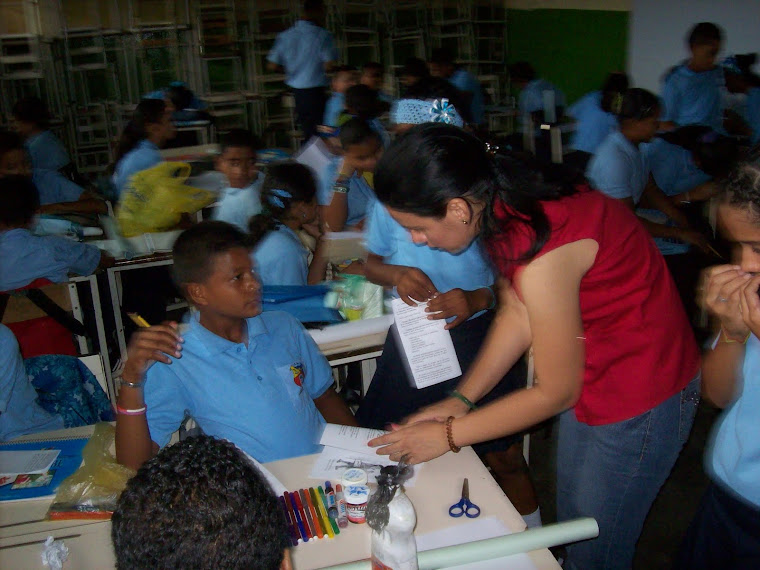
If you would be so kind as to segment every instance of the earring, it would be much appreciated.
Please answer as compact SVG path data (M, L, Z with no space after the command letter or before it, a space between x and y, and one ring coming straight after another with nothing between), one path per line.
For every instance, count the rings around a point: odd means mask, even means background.
M463 219L461 220L464 225L467 225L469 222L467 220Z

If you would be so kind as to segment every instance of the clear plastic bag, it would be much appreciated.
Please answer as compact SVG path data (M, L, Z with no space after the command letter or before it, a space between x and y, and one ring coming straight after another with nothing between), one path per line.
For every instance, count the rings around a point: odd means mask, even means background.
M127 482L136 472L117 463L114 452L115 429L110 423L102 422L96 425L93 435L82 451L83 463L77 471L62 481L47 514L48 520L91 519L89 520L110 519L119 497Z

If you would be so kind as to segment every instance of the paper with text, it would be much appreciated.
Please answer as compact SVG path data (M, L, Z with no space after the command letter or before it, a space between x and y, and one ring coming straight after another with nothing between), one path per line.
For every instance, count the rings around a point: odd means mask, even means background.
M392 305L398 335L407 360L407 367L417 388L424 388L460 376L462 372L449 331L445 329L446 321L442 319L430 320L425 310L428 304L424 303L413 306L407 305L401 298L393 300Z
M6 476L22 474L38 474L45 473L55 461L60 453L59 449L54 450L24 451L0 451L0 476Z
M382 430L332 424L327 423L319 441L321 445L352 451L365 454L375 454L375 448L371 448L366 444L370 440L388 433Z

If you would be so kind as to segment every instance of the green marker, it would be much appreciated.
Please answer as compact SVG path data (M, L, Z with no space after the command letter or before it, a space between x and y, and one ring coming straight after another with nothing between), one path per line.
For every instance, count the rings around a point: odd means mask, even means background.
M323 490L322 486L318 486L318 492L326 513L328 512L328 503ZM328 515L328 519L329 523L332 527L334 532L337 536L340 532L339 528L335 519Z

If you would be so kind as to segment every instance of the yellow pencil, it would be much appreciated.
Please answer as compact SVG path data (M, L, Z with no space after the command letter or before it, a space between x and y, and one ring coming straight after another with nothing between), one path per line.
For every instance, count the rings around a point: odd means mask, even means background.
M146 320L137 313L127 313L130 319L138 326L143 328L147 328L151 326Z

